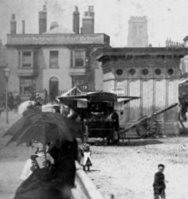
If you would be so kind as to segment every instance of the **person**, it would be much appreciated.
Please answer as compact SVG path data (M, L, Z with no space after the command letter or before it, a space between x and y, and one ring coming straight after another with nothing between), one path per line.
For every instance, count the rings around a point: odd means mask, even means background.
M87 171L90 171L90 167L92 166L91 153L90 147L89 144L84 144L83 149L83 155L81 163L83 167L83 169L85 172L87 167Z
M165 187L166 189L165 180L165 175L163 173L165 168L164 164L159 164L158 167L158 172L155 173L154 178L153 186L154 194L154 199L160 199L158 198L165 199Z
M37 169L44 168L46 163L47 164L50 165L50 164L54 164L54 160L50 154L48 153L46 153L46 157L45 157L43 149L43 147L42 143L36 142L35 142L31 145L36 148L35 154L31 155L31 156L26 162L24 166L19 179L22 180L22 181L27 179L32 173L33 172Z
M44 159L43 152L38 147L36 154L31 156L32 164L31 173L20 185L17 189L15 195L14 199L43 199L41 198L50 199L71 199L71 193L70 191L73 186L75 174L75 169L74 160L75 156L73 155L76 150L77 144L76 142L70 143L65 142L61 148L53 144L49 147L48 152L53 159L52 168L46 164L47 155ZM71 158L68 158L70 154ZM66 154L67 158L64 157ZM41 156L39 155L41 152ZM55 157L54 155L58 155ZM37 144L34 145L37 146ZM56 147L56 149L53 148Z

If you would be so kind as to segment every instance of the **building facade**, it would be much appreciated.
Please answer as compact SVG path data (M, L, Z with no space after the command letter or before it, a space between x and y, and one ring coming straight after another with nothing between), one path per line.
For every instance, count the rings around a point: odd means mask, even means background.
M1 109L4 105L5 107L5 96L6 86L6 82L5 71L4 71L7 66L6 57L6 48L2 43L0 40L0 86L1 84L0 89L0 107Z
M128 22L128 31L127 46L130 47L147 47L148 45L148 36L147 23L147 19L144 15L144 17L130 17L130 18Z
M79 17L78 8L76 8L76 15L74 11L73 17L74 24L73 29L74 33L66 33L55 23L52 24L49 31L46 30L46 9L44 6L43 11L39 12L39 34L26 34L25 31L20 34L16 33L16 31L12 29L17 27L11 25L11 33L7 35L7 55L8 67L10 68L11 72L9 80L9 89L10 91L19 93L22 99L28 98L33 91L37 91L46 90L51 98L49 99L54 99L59 93L64 92L77 85L82 90L95 90L97 87L97 82L95 82L95 64L91 54L92 51L99 47L109 46L109 35L92 33L90 34L79 34L78 28L79 24ZM13 18L15 24L15 15ZM74 18L78 17L78 19Z
M180 77L182 74L180 68L180 59L188 53L188 48L169 49L167 48L113 48L109 49L104 49L96 58L102 63L103 75L103 91L114 92L122 95L135 96L141 97L139 98L141 99L132 101L126 105L120 115L121 119L121 124L124 126L134 123L141 117L149 115L174 103L178 103L178 85ZM176 107L163 114L160 114L157 118L161 125L161 130L163 133L176 134L178 133L178 107Z

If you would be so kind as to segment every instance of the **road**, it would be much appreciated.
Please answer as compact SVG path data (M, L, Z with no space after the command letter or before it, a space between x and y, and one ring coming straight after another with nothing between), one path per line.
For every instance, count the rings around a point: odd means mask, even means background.
M91 146L93 163L92 171L88 175L97 187L104 197L105 199L109 199L112 193L117 199L141 199L139 198L150 199L153 197L153 193L152 186L154 174L156 172L158 163L163 163L166 165L165 172L166 178L168 182L167 185L167 198L174 199L187 199L188 193L188 155L188 137L176 137L170 138L148 140L138 140L127 143L123 146Z

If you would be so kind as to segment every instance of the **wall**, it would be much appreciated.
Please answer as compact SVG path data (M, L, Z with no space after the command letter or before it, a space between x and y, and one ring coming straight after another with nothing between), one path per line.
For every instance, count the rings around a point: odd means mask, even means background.
M71 63L71 53L69 49L64 47L49 47L47 48L43 48L42 51L44 57L43 70L43 88L46 88L48 92L49 90L49 81L51 77L57 77L59 81L59 90L62 91L69 90L72 86L72 80L69 74L69 70ZM49 60L49 54L51 50L58 50L59 52L58 60L59 66L59 68L55 69L51 69L49 66L50 61Z
M121 125L125 127L135 122L139 119L145 115L147 116L174 103L178 103L178 79L180 72L177 60L167 59L165 61L166 66L162 65L161 60L157 58L154 60L148 60L146 63L146 58L141 59L143 58L139 58L134 60L134 65L132 60L124 60L119 59L115 61L110 61L104 64L103 71L104 71L103 78L103 90L109 92L115 91L120 95L137 96L141 98L137 100L133 100L124 107L124 112L120 116ZM160 114L157 118L161 125L161 132L168 134L178 134L177 121L178 117L177 112L177 107L163 114ZM148 69L148 74L144 76L143 71L144 69ZM156 75L156 69L161 69L161 74ZM173 74L169 75L168 73L169 69L173 69ZM130 74L131 69L135 69L135 74ZM105 64L108 65L108 69L111 68L111 72L106 69L105 68ZM150 64L153 62L158 64L154 64L151 68ZM122 73L118 71L122 69Z
M8 48L7 55L7 59L8 67L10 68L9 85L8 84L9 88L10 93L11 92L15 92L19 93L19 80L17 71L18 69L19 59L18 52L16 48Z

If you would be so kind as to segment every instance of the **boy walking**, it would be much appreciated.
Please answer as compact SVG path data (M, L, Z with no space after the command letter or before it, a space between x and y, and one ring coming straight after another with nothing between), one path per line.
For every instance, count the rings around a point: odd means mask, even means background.
M155 173L154 178L153 188L154 190L154 199L165 199L165 187L166 189L165 180L165 175L163 174L165 167L163 164L159 164L158 167L158 172Z

